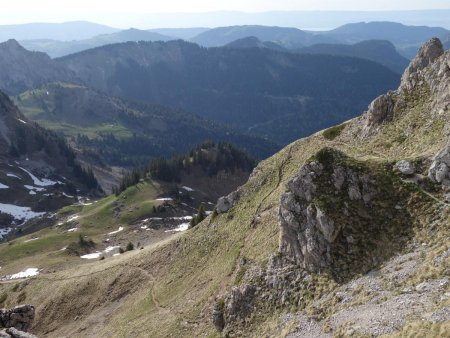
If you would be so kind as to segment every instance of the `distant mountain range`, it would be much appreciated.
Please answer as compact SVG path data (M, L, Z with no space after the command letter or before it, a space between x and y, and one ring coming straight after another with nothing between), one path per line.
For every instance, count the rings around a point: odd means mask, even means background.
M251 25L220 27L211 29L207 28L166 28L145 30L131 29L120 31L113 28L88 24L81 31L86 33L79 36L91 35L97 30L103 33L85 38L79 38L68 41L64 39L55 39L53 34L37 29L37 33L25 37L24 33L20 33L21 25L15 28L20 31L16 34L14 29L0 27L0 36L7 36L13 39L20 35L20 43L29 50L45 52L52 57L59 57L108 44L132 41L166 41L180 39L193 42L208 47L218 47L228 45L243 39L241 47L251 45L247 38L254 37L264 43L272 43L276 45L265 47L275 49L277 45L287 49L299 49L319 44L354 44L369 40L383 40L390 41L403 57L412 58L420 45L435 35L445 41L450 35L450 31L441 27L409 26L394 22L370 22L350 23L329 31L310 31L294 28L271 26ZM333 50L335 54L346 55L348 51L341 48ZM53 27L65 32L64 25L55 27L53 23ZM70 29L76 23L66 23ZM364 53L357 52L362 56L366 58ZM74 33L69 29L68 35ZM76 25L83 25L82 21ZM38 34L41 38L34 38Z
M27 117L45 127L64 135L76 148L81 150L93 160L104 164L127 167L144 163L153 158L181 153L206 140L233 142L259 158L266 158L277 150L279 146L261 138L243 134L221 124L209 121L190 113L153 104L135 103L112 97L84 86L64 83L52 83L44 87L27 91L16 97L17 104Z
M400 74L404 71L409 62L409 60L399 54L391 42L383 40L367 40L353 45L341 44L317 44L307 47L303 47L299 49L287 49L273 42L267 41L264 42L255 37L246 37L229 43L224 47L233 48L266 48L275 50L288 52L289 51L302 54L318 54L356 57L373 61L381 64Z
M398 85L399 76L382 65L362 59L321 55L303 55L279 52L268 49L201 48L197 45L181 41L165 42L134 42L104 46L61 58L56 61L70 70L87 85L115 96L125 97L140 101L154 102L195 112L211 120L227 123L242 130L248 130L279 143L286 143L337 122L347 119L366 107L371 97Z
M319 54L347 56L356 57L371 60L381 64L400 74L405 70L409 63L408 59L398 53L395 47L391 42L384 40L366 40L353 45L339 44L318 44L296 50L297 53L310 54Z
M262 41L258 39L259 38L252 36L248 36L250 37L245 37L231 42L225 45L225 47L232 48L265 48L282 51L287 51L289 50L285 48L274 42L268 41Z
M32 52L25 49L16 40L9 40L0 44L0 89L11 95L15 95L19 93L32 88L39 87L46 83L56 81L74 82L75 78L75 74L65 67L53 61L47 54L39 52Z
M399 50L401 54L412 59L420 45L432 37L444 38L450 35L450 31L446 29L438 27L416 26L407 26L399 23L389 22L367 22L347 24L329 31L303 31L299 29L293 28L258 26L235 26L215 28L202 33L190 40L204 46L222 46L230 43L233 41L251 36L253 36L264 42L273 42L283 47L290 49L296 49L317 44L353 44L368 40L385 40L389 41Z
M65 41L88 39L101 34L108 34L119 31L118 29L103 25L85 21L73 21L75 22L55 23L35 23L12 25L0 25L0 42L12 39L18 40L39 39L51 39Z
M419 47L428 40L433 37L444 38L450 35L450 31L440 27L414 26L407 26L399 23L391 22L370 22L368 23L363 22L359 23L354 23L345 25L324 33L326 36L337 39L340 43L355 43L367 40L387 40L393 43L402 55L406 56L410 59L414 57Z
M262 41L268 41L276 43L286 48L298 48L317 43L328 43L337 42L337 40L322 35L309 33L296 28L275 27L263 26L253 26L248 25L244 26L235 26L215 28L204 32L191 39L191 41L206 47L214 47L223 46L232 42L233 41L251 36L255 37Z
M104 45L123 42L134 41L164 41L173 40L174 38L157 33L143 30L133 29L134 28L126 30L120 31L109 34L98 35L89 39L73 41L63 41L43 39L39 40L25 40L20 42L25 48L29 50L45 52L51 57L59 57Z
M204 32L209 30L211 28L201 27L194 27L190 28L169 28L149 29L148 31L171 37L177 39L189 40L190 39Z

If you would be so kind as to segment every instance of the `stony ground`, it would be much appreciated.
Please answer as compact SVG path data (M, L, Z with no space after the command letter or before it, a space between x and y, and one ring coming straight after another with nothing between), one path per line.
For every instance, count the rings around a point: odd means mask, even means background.
M326 295L312 304L317 312L312 314L311 310L283 316L280 327L280 332L284 330L290 332L286 337L295 338L332 337L339 333L345 336L361 335L368 336L379 336L392 333L402 328L410 320L426 320L436 323L450 320L450 306L448 306L450 295L449 277L428 280L410 287L399 288L402 282L416 273L423 263L422 259L428 247L425 243L418 243L411 252L399 255L386 262L382 267L339 287L331 294ZM435 264L443 264L445 254L450 255L450 250L435 259ZM330 315L320 312L327 310L328 304L334 304Z

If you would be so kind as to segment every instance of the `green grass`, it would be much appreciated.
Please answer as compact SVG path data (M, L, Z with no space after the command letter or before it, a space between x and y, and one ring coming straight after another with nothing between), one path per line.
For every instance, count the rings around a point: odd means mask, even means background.
M342 124L337 126L336 126L326 129L322 134L324 138L331 141L333 140L340 135L345 128L346 126L346 124Z

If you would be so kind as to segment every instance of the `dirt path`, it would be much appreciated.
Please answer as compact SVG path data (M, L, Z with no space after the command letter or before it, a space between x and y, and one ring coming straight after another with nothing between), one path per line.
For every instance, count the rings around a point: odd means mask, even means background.
M270 192L265 195L259 204L257 208L250 226L254 228L256 223L256 219L258 218L261 213L262 206L263 206L265 202L279 187L282 181L282 179L283 171L289 161L291 160L292 146L288 147L288 152L285 158L282 162L278 169L278 180L276 185Z

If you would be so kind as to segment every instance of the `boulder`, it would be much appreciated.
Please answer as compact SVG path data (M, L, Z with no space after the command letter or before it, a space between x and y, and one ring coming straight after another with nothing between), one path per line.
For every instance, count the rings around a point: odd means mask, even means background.
M401 173L406 175L410 175L414 174L415 170L415 169L414 165L410 162L405 160L401 160L396 163L395 168Z
M15 328L21 331L27 331L31 326L34 319L35 313L35 307L31 305L21 305L9 310L5 309L0 309L0 327L9 328Z
M239 190L233 192L226 196L220 197L217 202L216 209L219 214L227 212L230 209L236 204L240 197L240 195Z
M0 330L0 338L37 338L36 336L22 331L18 330L14 328L6 328L8 329Z
M428 172L428 176L432 181L443 184L443 185L450 186L450 142L434 156L433 160Z
M389 92L390 93L381 95L371 102L367 110L362 117L363 121L362 133L362 137L366 137L370 135L377 130L379 126L386 122L392 120L394 108L393 93Z

